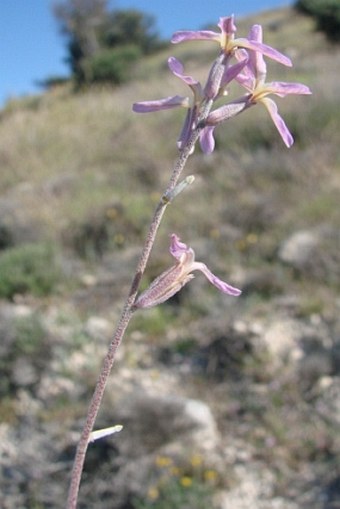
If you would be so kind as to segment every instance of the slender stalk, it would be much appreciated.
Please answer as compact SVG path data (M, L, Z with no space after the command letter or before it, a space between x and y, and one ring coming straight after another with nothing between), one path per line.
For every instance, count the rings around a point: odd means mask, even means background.
M173 171L166 190L162 196L155 210L132 282L129 293L116 329L103 362L100 374L98 378L94 393L90 402L85 422L77 448L72 471L67 504L67 509L76 509L80 484L86 453L91 434L96 420L110 373L114 362L117 350L122 340L127 327L134 311L133 306L138 292L139 286L153 247L158 229L167 206L170 202L168 197L176 185L201 131L201 127L199 125L193 132L185 147L181 152L174 166Z

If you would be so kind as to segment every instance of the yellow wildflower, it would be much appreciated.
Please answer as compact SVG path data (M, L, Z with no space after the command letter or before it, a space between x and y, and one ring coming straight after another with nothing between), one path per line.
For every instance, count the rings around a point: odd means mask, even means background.
M155 462L158 467L162 468L171 466L173 463L173 459L167 456L157 456Z
M180 483L183 487L187 487L186 488L191 486L193 482L192 478L188 476L184 476L180 479Z
M202 465L203 461L203 459L201 455L199 454L195 454L190 458L190 462L193 467L198 467Z
M209 469L204 471L204 480L208 482L214 482L216 481L218 477L218 473L214 470L213 469Z
M148 491L147 495L150 501L151 500L156 500L159 496L159 491L156 486L151 486Z

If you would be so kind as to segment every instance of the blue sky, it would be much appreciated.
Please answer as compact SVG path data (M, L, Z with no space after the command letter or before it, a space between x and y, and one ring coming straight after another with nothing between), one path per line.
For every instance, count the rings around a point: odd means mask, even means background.
M51 0L0 0L0 107L8 98L40 92L37 82L51 76L59 75L68 76L68 69L64 61L65 56L64 41L58 31L57 24L51 12ZM236 17L273 8L290 5L292 0L149 0L115 0L109 4L116 8L135 8L154 15L156 19L156 24L160 34L164 38L169 38L174 31L181 29L197 29L210 22L216 22L220 16L228 15L234 13Z

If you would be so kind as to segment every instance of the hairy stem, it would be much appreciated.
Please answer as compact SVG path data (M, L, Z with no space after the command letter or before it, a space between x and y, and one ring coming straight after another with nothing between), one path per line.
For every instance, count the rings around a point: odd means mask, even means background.
M67 505L67 509L76 509L80 484L86 453L91 433L93 429L101 404L105 389L115 358L117 350L121 342L134 310L133 305L135 301L141 280L151 253L155 240L157 232L167 205L171 202L166 198L175 187L191 152L198 138L201 127L197 127L193 132L186 146L182 151L174 166L173 171L166 190L156 208L146 238L136 270L131 285L130 291L114 334L103 362L100 374L98 378L94 393L90 402L85 422L77 448L72 471Z

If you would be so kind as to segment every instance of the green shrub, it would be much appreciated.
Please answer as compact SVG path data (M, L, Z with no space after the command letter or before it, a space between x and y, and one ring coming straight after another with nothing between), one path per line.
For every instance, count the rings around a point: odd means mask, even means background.
M111 48L129 44L133 44L139 47L144 54L150 54L156 52L164 47L164 43L159 38L155 24L155 18L151 15L147 14L135 9L128 9L126 10L115 10L108 16L102 30L100 39L103 46Z
M340 4L339 0L298 0L295 5L297 10L311 16L316 20L317 28L325 33L329 40L340 42Z
M1 373L0 382L0 399L9 397L24 385L26 389L31 388L36 384L40 377L42 372L51 356L51 346L48 335L39 315L35 314L12 319L9 323L3 322L1 331L2 349L0 360L0 369ZM22 371L23 367L23 378L21 377ZM18 370L18 366L22 367Z
M117 66L110 61L109 51L116 48L119 55L122 47L127 48L130 44L142 54L150 54L160 50L165 44L159 37L156 27L154 17L141 11L134 9L108 10L107 0L59 0L54 2L53 11L61 29L61 33L65 38L67 54L66 62L70 65L71 71L77 85L82 85L103 80L101 75L105 75L104 81L112 81L116 83L117 72L111 70ZM94 65L100 67L100 79L89 80L84 67L91 67L91 60ZM126 62L130 59L126 54L120 59Z
M126 45L114 48L102 50L91 58L85 60L83 65L84 70L85 80L88 83L109 83L120 84L128 80L132 64L140 57L141 53L140 49L134 45Z
M42 349L46 341L46 332L40 318L37 314L33 314L26 317L15 319L15 332L16 340L14 344L14 357L21 355L36 357L36 355L42 352Z
M37 296L42 296L50 293L59 279L60 273L52 247L42 244L24 244L24 245L13 247L6 250L0 257L0 297L11 299L16 294L31 293Z
M0 250L5 249L9 247L13 244L13 241L12 234L9 228L4 224L0 224Z

